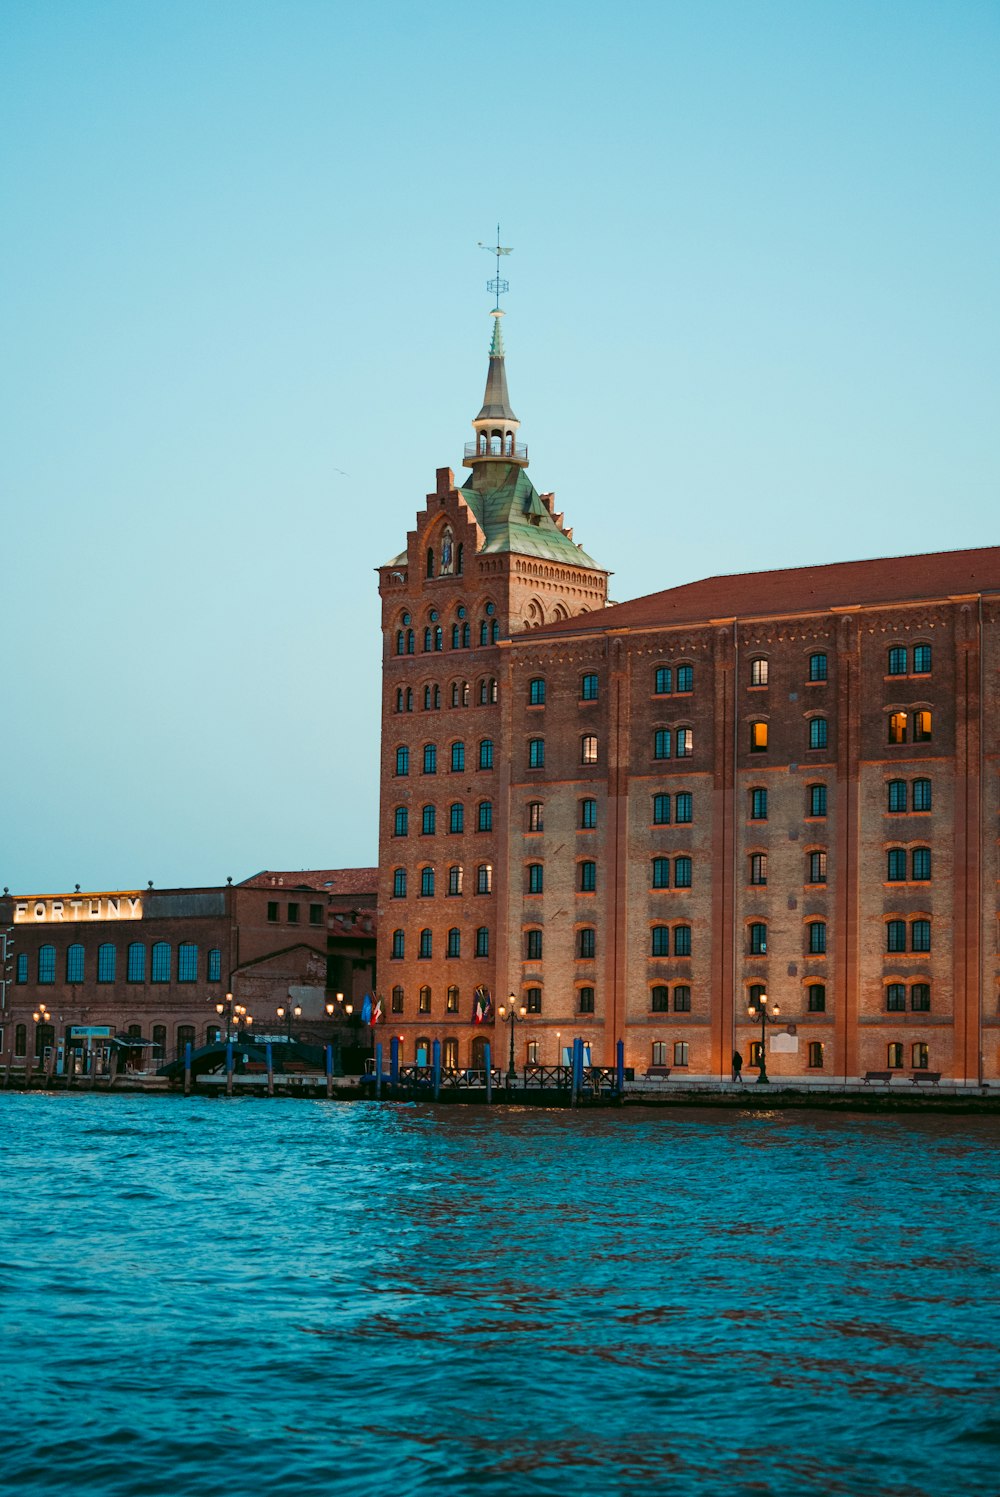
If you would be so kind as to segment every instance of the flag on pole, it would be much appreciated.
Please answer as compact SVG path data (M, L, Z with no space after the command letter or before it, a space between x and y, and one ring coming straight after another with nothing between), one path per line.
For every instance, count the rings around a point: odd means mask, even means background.
M492 1017L492 999L489 989L484 986L475 988L473 1020L477 1025L486 1022Z
M371 1024L372 1020L372 1002L370 993L365 993L362 1004L361 1017L363 1023L367 1024Z
M372 1001L370 1022L373 1027L378 1024L384 1022L382 999L380 995L375 994Z

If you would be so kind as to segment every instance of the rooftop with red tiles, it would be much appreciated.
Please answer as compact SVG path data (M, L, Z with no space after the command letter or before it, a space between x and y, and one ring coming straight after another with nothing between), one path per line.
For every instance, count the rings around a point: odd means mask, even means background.
M376 895L378 886L378 869L370 867L318 870L278 871L264 870L242 881L240 886L273 889L304 889L320 891L332 895Z

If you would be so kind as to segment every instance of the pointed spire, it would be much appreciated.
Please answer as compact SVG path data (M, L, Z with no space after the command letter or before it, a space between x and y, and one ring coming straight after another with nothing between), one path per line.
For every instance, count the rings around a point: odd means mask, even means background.
M483 405L476 420L495 420L513 422L518 421L511 408L506 379L503 342L500 320L503 315L502 311L493 311L494 328L490 346L489 367Z

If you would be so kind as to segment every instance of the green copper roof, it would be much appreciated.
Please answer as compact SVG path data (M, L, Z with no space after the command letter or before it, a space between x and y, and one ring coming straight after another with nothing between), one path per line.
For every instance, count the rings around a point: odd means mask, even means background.
M599 570L598 563L559 530L524 469L511 464L495 463L483 466L483 471L470 477L460 490L486 536L481 554L506 552Z

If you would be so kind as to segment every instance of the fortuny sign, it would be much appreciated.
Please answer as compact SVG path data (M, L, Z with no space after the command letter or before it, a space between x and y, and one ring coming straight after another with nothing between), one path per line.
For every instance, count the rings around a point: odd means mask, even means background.
M14 923L46 923L142 919L142 898L138 892L94 895L50 896L14 902Z

